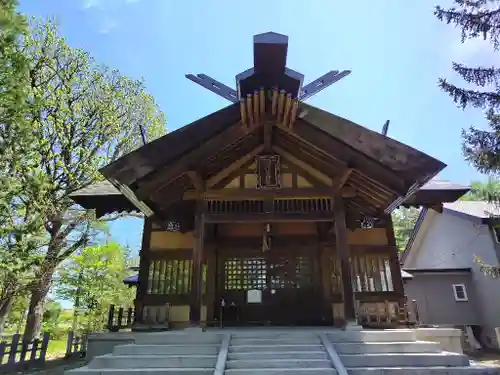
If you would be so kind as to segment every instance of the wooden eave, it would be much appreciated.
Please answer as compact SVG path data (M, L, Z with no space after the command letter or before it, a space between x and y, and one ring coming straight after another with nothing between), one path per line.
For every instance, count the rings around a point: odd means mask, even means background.
M103 167L100 171L106 178L112 178L125 185L129 185L164 166L181 157L227 129L227 127L236 122L240 119L239 105L233 104L165 135L130 153Z
M414 148L343 118L339 116L333 115L321 109L302 103L301 108L305 114L302 118L319 130L346 144L347 145L386 166L406 180L415 180L416 177L419 182L425 183L433 176L446 167L446 164Z

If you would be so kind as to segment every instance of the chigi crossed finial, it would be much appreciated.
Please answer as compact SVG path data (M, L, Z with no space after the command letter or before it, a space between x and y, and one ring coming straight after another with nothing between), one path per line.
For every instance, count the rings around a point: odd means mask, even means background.
M187 78L222 97L234 103L241 101L254 94L263 90L268 93L275 89L290 95L292 99L303 101L350 74L351 70L333 70L304 86L303 85L304 75L286 67L288 44L288 36L272 32L254 35L254 66L236 76L236 90L231 88L204 74L186 74Z

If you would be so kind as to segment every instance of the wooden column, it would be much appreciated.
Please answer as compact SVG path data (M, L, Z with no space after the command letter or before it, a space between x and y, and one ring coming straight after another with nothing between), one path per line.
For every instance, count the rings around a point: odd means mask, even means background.
M324 310L324 314L329 321L333 319L332 296L332 288L331 281L332 277L331 258L330 260L333 245L329 242L334 238L330 238L328 231L329 230L328 223L319 222L316 224L318 241L319 270L319 274L321 277L321 281Z
M191 282L190 314L190 323L194 326L199 326L201 318L202 294L202 278L203 266L204 234L205 229L204 216L204 208L203 201L199 200L196 205L194 234L195 238L192 257L193 263Z
M136 290L136 296L134 305L135 309L134 323L138 323L142 322L143 318L142 310L144 305L143 301L144 297L147 293L150 261L150 249L152 226L154 219L146 217L144 220L142 244L139 255L140 257L138 284Z
M404 296L404 290L401 273L401 268L399 260L399 250L397 247L394 232L393 224L392 220L392 216L390 214L386 216L386 230L388 243L392 248L390 255L390 265L391 275L394 291L400 295L402 300Z
M207 268L206 275L206 294L204 300L203 300L206 306L207 316L206 315L207 325L209 325L214 319L215 293L216 293L217 263L216 251L217 243L217 224L206 224L206 231L210 230L210 243L206 243L209 241L206 234L205 237L205 247L204 249Z
M344 317L347 322L356 320L354 305L354 297L352 283L350 264L350 253L348 243L348 236L346 224L346 218L344 200L339 196L334 197L334 211L336 242L336 249L340 261L342 276L344 313Z

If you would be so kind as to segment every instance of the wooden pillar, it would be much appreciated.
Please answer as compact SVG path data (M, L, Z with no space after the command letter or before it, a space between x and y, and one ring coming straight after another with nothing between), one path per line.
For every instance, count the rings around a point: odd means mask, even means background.
M217 263L216 251L217 243L217 224L208 225L207 223L206 231L210 230L210 243L207 243L208 241L207 235L205 235L205 247L204 249L207 268L206 275L206 294L203 301L206 306L206 314L207 326L214 320L215 292L216 293Z
M389 259L390 261L390 266L392 282L394 291L400 295L402 300L404 296L404 288L402 280L401 272L401 268L399 260L399 250L396 244L392 219L392 217L390 214L386 216L386 231L387 235L388 245L392 247Z
M202 294L202 281L203 265L204 235L205 228L204 217L204 210L203 201L199 200L196 205L194 234L195 238L192 257L193 263L191 282L190 315L190 323L194 326L199 326L201 318Z
M332 275L331 259L332 247L331 241L334 239L328 234L329 228L327 227L328 223L322 222L316 223L318 243L319 269L319 274L321 278L322 293L324 308L324 314L327 321L331 321L333 319L332 296L332 287L331 283Z
M154 219L149 217L145 217L144 222L142 244L139 254L140 259L138 280L138 284L136 290L136 296L134 305L135 309L134 323L141 323L143 319L143 315L142 310L144 305L143 301L144 297L147 293L150 261L150 249L152 226Z
M348 322L356 320L354 304L354 298L350 265L350 253L348 243L348 236L346 224L346 218L344 200L339 196L334 197L334 215L335 223L336 245L337 253L340 261L342 277L343 291L344 317Z

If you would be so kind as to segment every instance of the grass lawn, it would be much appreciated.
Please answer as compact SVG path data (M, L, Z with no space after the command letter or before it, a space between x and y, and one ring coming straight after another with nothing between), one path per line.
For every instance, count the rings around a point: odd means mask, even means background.
M64 356L66 352L67 338L62 338L64 339L54 340L50 339L47 351L47 359L59 358Z
M473 353L470 353L469 356L473 361L480 365L487 366L489 366L500 367L500 351L496 350L484 350Z

